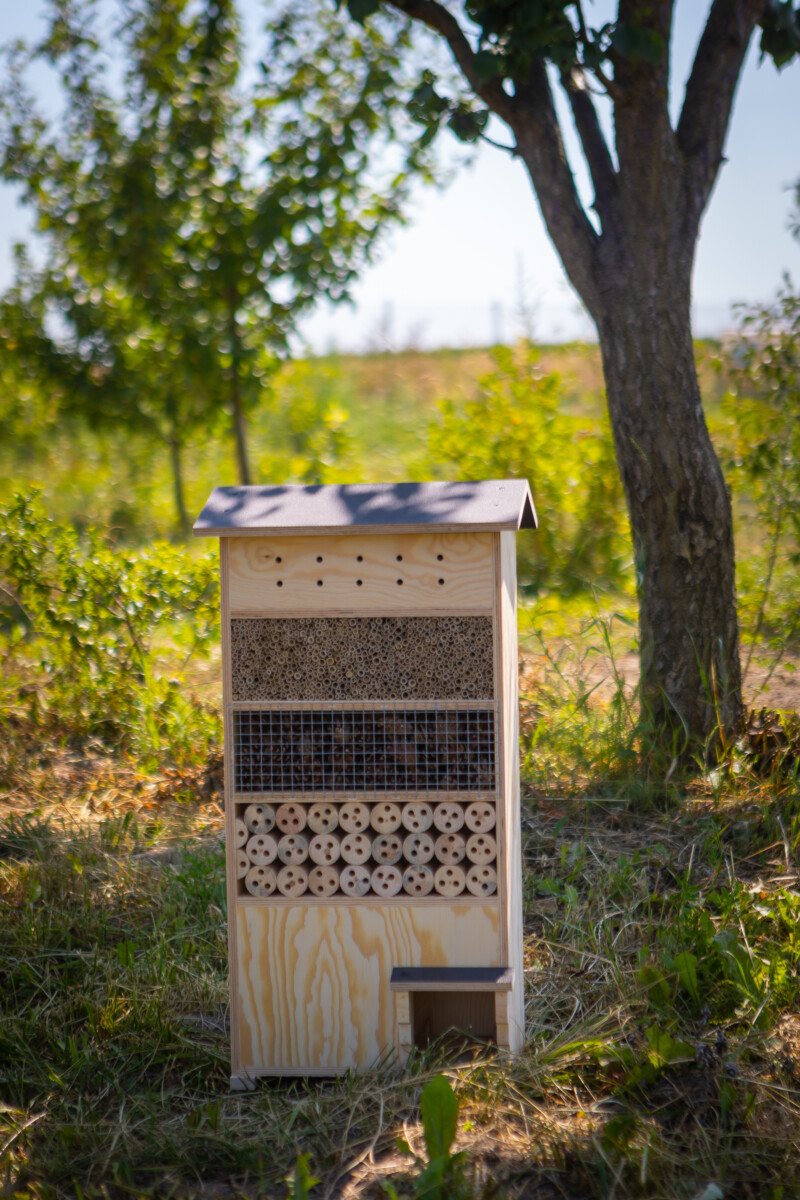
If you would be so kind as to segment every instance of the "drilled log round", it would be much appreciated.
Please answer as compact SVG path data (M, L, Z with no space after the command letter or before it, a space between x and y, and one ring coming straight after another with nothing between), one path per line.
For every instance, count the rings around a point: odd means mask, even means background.
M343 803L339 813L339 826L347 833L361 833L369 827L370 815L368 806L364 803L355 801Z
M241 818L236 818L234 828L234 836L236 848L244 847L248 840L249 834L245 823Z
M435 856L438 862L450 865L459 863L464 859L466 852L466 841L460 833L444 833L437 838L435 844Z
M455 802L443 802L434 807L433 822L436 829L443 833L454 833L461 829L464 823L464 812L462 806Z
M401 891L403 879L401 871L397 866L387 863L380 863L371 873L371 888L376 895L388 897L397 895Z
M309 871L308 880L308 889L313 895L321 897L329 897L335 895L339 888L339 874L336 868L332 866L316 865Z
M297 865L305 862L308 857L309 850L307 838L301 834L290 833L283 836L278 843L277 852L281 861L288 865Z
M468 805L465 811L465 823L469 831L475 833L487 833L495 827L496 821L496 809L493 803L485 801L477 801Z
M491 834L483 833L475 833L468 839L466 849L467 857L471 863L482 865L493 862L497 856L497 846L495 838Z
M366 862L370 857L372 845L370 837L364 833L350 833L343 838L341 844L341 857L347 864L361 864Z
M370 815L370 824L375 831L381 834L394 832L401 826L401 809L399 805L385 800L374 805Z
M334 833L321 833L311 839L308 849L311 860L316 864L323 866L330 866L339 860L340 854L340 840Z
M253 864L248 856L246 849L240 847L236 851L236 875L237 879L243 879L251 868Z
M497 876L495 868L487 864L482 865L474 865L468 870L466 878L466 885L471 894L478 896L487 896L495 894L497 887Z
M427 896L434 888L434 871L426 865L412 864L407 867L403 874L403 889L406 894L413 896Z
M403 842L403 855L409 864L422 865L429 862L434 856L434 840L428 833L410 833Z
M336 829L339 822L339 814L336 805L324 802L311 804L307 816L308 826L314 834L323 834L332 832Z
M278 845L276 840L272 835L268 834L257 834L251 837L247 844L246 853L252 864L257 865L268 865L274 861L278 853Z
M277 876L277 885L280 892L285 896L293 898L304 894L308 887L308 872L306 867L298 864L291 864L282 867Z
M252 866L245 877L245 887L250 894L257 897L263 897L271 895L276 889L276 871L271 867L263 865Z
M307 819L307 811L305 805L295 802L286 802L279 807L276 814L276 823L279 830L285 834L298 834L306 827Z
M403 854L403 840L400 833L385 833L373 840L372 847L372 855L376 863L383 864L395 864L399 862Z
M272 805L261 803L252 803L246 807L243 814L245 823L250 833L255 834L269 833L275 825L275 811Z
M465 887L465 872L460 866L452 864L438 866L434 876L434 885L437 893L446 897L452 897L461 893Z
M433 809L428 803L409 802L402 808L402 823L405 829L412 833L419 833L427 831L433 823Z
M363 896L369 891L371 877L369 868L361 864L352 864L343 868L339 878L339 885L343 893L350 896Z

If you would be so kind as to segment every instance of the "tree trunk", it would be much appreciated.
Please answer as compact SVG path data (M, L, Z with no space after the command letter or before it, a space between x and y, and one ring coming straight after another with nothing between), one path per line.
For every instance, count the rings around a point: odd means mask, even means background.
M620 263L615 274L608 262L601 310L597 320L615 448L628 503L633 538L638 591L643 723L652 725L663 747L682 757L698 752L698 740L710 741L718 729L731 730L741 715L741 675L735 593L733 528L730 498L703 416L690 325L690 254L676 256L683 264L652 283Z
M190 521L185 501L181 452L183 448L175 427L169 436L169 446L173 478L174 496L176 510L178 529L182 538L187 537L190 529Z
M237 296L234 291L230 297L229 333L231 344L231 406L237 465L240 484L249 486L252 482L246 436L246 423L241 394L240 365L240 348L239 333L236 321L236 310Z

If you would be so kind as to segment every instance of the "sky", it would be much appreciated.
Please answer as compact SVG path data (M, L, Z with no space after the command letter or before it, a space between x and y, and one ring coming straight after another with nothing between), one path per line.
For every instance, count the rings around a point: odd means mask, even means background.
M302 339L313 351L427 348L510 341L526 330L545 342L594 337L592 326L568 283L546 233L522 162L486 144L454 169L452 182L444 190L416 189L407 226L393 230L352 291L354 306L321 307L304 321ZM789 232L793 185L800 177L800 62L777 72L769 60L762 64L754 41L741 78L725 151L726 157L701 229L694 274L694 322L696 335L718 335L733 324L732 305L769 301L787 270L800 284L800 244ZM708 3L704 0L678 0L673 38L671 104L675 120ZM12 243L29 236L30 218L11 187L0 184L0 288L10 282ZM17 37L34 38L42 31L41 0L18 3L2 0L0 7L0 42ZM265 7L257 0L241 0L249 44L256 47ZM562 126L581 194L592 197L568 116ZM589 0L588 11L592 26L611 18L615 6L608 0ZM465 156L455 142L440 140L449 162L459 163ZM499 141L509 136L498 122L490 131ZM42 77L43 92L53 86Z

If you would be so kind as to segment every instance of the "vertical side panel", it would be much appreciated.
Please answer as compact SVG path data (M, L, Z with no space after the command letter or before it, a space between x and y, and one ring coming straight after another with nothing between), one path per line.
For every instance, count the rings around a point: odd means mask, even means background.
M502 675L503 779L503 808L506 824L505 886L508 927L508 965L514 969L513 989L509 997L509 1047L512 1052L521 1048L525 1038L523 942L522 937L522 889L519 740L518 659L516 561L516 535L511 532L501 532L498 536L500 540L501 585L500 590L500 630L502 649Z
M236 921L236 903L237 889L236 868L235 807L233 801L232 749L233 743L230 714L230 703L232 694L231 677L229 546L227 538L220 538L220 598L223 708L223 770L228 918L228 938L232 1075L238 1075L241 1065L238 1011L238 951Z

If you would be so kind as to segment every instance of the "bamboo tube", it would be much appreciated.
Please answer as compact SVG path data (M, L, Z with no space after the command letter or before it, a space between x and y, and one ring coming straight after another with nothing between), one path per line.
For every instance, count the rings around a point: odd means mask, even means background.
M495 868L487 864L482 865L474 865L468 870L466 878L466 885L471 894L478 896L484 896L493 895L497 889L497 876Z
M464 823L464 812L462 806L455 802L443 802L434 807L433 822L436 829L443 833L454 833L461 829Z
M339 890L339 873L335 867L324 865L316 865L309 871L308 880L308 888L313 895L321 897L331 897Z
M278 856L283 864L294 866L301 864L308 858L308 840L301 834L291 833L283 836L278 843L277 850Z
M465 873L460 866L453 864L446 864L438 867L434 876L434 886L438 894L448 897L456 896L464 890L465 884Z
M489 833L496 825L496 809L494 804L486 801L477 801L468 805L465 811L465 822L469 831L475 833Z
M339 826L347 833L360 833L368 828L370 821L370 815L368 806L361 802L354 801L344 803L341 807L339 813Z
M412 896L427 896L434 888L434 874L431 868L425 865L413 864L408 866L403 874L403 891Z
M370 890L370 870L362 864L350 864L343 869L339 878L339 886L344 894L352 896L363 896Z
M275 810L271 805L260 803L254 803L247 806L244 811L244 821L250 833L255 834L269 833L275 825Z
M401 890L403 882L403 875L397 866L387 863L381 863L373 869L371 876L371 884L372 890L376 895L389 897L397 895Z
M335 804L324 802L311 804L307 816L308 826L314 834L323 834L332 832L336 829L339 822L339 813Z
M403 853L403 840L399 833L385 833L372 842L372 856L378 864L395 864L399 862Z
M241 818L236 818L234 825L234 835L236 848L244 847L247 843L249 834L245 823Z
M434 856L434 840L428 833L410 833L403 842L403 855L409 864L422 865L429 862Z
M370 823L373 829L380 834L394 832L400 827L402 818L400 806L394 802L384 801L373 805L370 816Z
M409 802L402 808L402 823L405 829L412 833L419 833L427 831L433 823L433 809L428 803Z
M365 833L350 833L345 836L341 843L341 857L346 863L354 865L365 863L369 859L372 847L371 840Z
M252 866L245 877L245 887L250 894L257 897L265 897L270 895L274 892L276 885L276 874L273 868L264 865Z
M298 834L306 827L307 819L306 805L295 802L287 802L279 806L276 815L276 823L279 830L286 834Z
M290 864L281 868L277 877L277 885L280 892L287 897L294 898L304 894L308 886L308 873L306 867L298 864Z
M237 879L243 879L251 868L253 864L249 858L246 849L239 847L236 852L236 875Z
M468 860L475 864L483 865L495 861L497 854L497 846L495 838L491 834L483 833L475 833L467 840L466 852Z
M448 865L457 864L464 859L466 852L466 841L460 833L442 833L435 843L435 855L438 862Z
M329 832L318 834L312 838L308 848L310 857L313 862L321 866L330 866L340 858L340 839L334 834Z
M269 833L252 835L247 844L246 853L252 864L261 866L270 864L274 861L278 853L278 845L275 838Z

